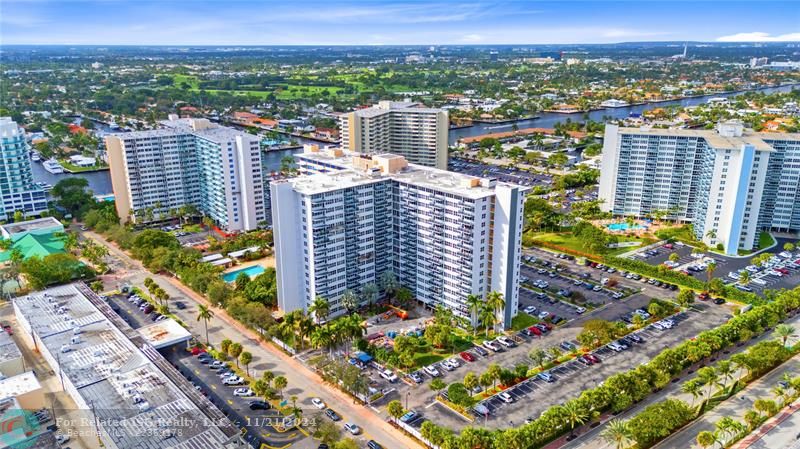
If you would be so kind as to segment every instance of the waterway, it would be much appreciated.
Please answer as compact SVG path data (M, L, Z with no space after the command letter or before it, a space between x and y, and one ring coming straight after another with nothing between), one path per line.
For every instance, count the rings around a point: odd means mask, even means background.
M675 105L686 106L692 106L706 103L709 98L722 97L730 97L742 94L744 92L731 92L661 102L644 104L618 108L608 108L591 111L587 113L580 113L570 114L545 112L539 113L537 118L509 123L499 124L484 123L457 129L451 129L449 133L449 141L452 146L461 138L486 134L511 131L515 123L519 129L530 128L553 128L557 122L565 122L568 118L573 121L585 121L584 117L588 114L588 118L599 123L608 117L612 119L620 119L628 117L632 114L640 114L647 110ZM765 93L786 92L800 88L796 84L776 87L766 88L756 90Z
M602 121L606 118L621 119L634 114L640 114L647 110L675 105L690 106L706 103L709 98L716 97L730 97L738 95L743 92L731 92L655 103L651 103L618 108L609 108L591 111L585 114L543 113L537 118L502 124L479 124L467 127L450 130L449 135L450 144L455 144L459 138L499 132L510 131L515 123L519 129L535 127L544 128L552 128L558 122L565 122L568 118L574 121L582 121L585 116L594 121ZM78 176L86 178L89 182L89 187L96 194L111 194L112 190L109 170L105 171L75 174L61 174L55 175L45 171L40 162L33 162L33 176L35 181L54 185L61 179ZM303 150L297 149L270 151L262 154L266 165L269 169L276 170L280 169L280 161L285 156L294 154ZM796 84L776 87L757 89L765 93L786 92L800 88ZM95 122L95 129L106 133L113 132L105 124ZM301 145L308 143L323 145L318 142L298 137L292 138Z

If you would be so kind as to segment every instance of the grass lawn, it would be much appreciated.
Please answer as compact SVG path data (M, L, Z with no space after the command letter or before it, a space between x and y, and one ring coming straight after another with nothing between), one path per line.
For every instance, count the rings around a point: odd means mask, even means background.
M85 172L108 169L109 167L106 165L101 164L88 167L84 167L78 166L62 160L63 161L59 161L62 166L66 169L74 173Z
M761 232L759 236L758 247L759 250L766 248L774 244L775 243L775 239L767 232Z
M540 321L538 319L524 312L519 312L512 320L512 329L516 332L534 325Z
M325 91L327 91L329 95L334 96L343 89L341 87L329 86L312 86L290 85L282 85L279 90L275 90L276 98L283 100L289 100L301 98L310 95L320 94Z
M533 240L546 242L573 250L578 252L587 253L588 251L584 248L579 240L570 232L564 232L560 233L542 233L533 235ZM655 242L655 239L647 237L639 238L622 235L618 235L619 242L626 242L637 241L641 242L641 246L645 246ZM620 248L609 248L605 255L615 256L635 249L635 247L624 247Z

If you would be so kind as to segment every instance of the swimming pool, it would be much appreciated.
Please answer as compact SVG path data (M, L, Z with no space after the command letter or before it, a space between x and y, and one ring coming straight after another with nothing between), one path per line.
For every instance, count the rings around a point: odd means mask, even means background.
M257 276L265 271L264 267L260 265L254 265L249 267L229 272L223 274L222 277L224 281L229 283L234 282L239 274L244 273L248 275L251 279Z
M644 229L647 227L637 224L631 226L627 223L614 223L607 225L607 228L612 231L626 231L631 229L633 230Z

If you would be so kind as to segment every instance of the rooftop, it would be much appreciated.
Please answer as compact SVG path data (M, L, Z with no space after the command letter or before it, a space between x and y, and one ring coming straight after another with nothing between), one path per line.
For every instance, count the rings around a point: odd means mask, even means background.
M343 152L337 149L331 149L323 152L297 154L297 158L322 162L340 167L342 170L326 173L316 173L278 182L290 182L296 191L305 194L313 194L389 180L425 187L435 190L473 199L494 195L496 185L505 185L488 178L482 178L414 164L410 164L395 173L385 173L369 171L357 168L354 164L355 158L390 159L403 157L391 154L383 154L372 156L357 153Z
M119 449L158 449L195 447L222 448L239 430L205 398L197 393L187 382L145 339L111 311L107 304L84 285L75 283L55 287L14 299L14 305L22 326L29 326L49 353L57 360L62 374L69 381L85 403L92 404L100 424ZM153 428L161 436L153 436Z
M0 363L1 363L21 357L21 353L18 347L12 337L8 335L5 331L0 330ZM0 396L2 393L2 388L0 388Z
M23 395L29 392L37 390L42 387L32 370L24 373L4 379L0 380L0 401L11 398Z
M374 117L395 111L401 110L405 112L434 113L442 112L444 110L433 108L428 108L419 103L403 101L404 102L390 101L380 101L377 105L367 108L359 109L354 112L361 117Z
M137 329L138 331L150 345L157 349L190 340L192 334L173 319L169 318Z
M757 151L773 151L772 146L766 141L783 140L791 140L800 141L800 133L761 133L755 132L749 129L745 129L740 136L725 136L720 134L715 130L671 129L629 128L620 128L620 134L647 135L674 136L695 137L704 138L711 147L717 149L726 149L737 150L741 149L743 145L752 145Z
M55 217L46 217L42 218L15 223L11 223L0 226L0 229L5 237L6 235L10 236L16 234L24 232L30 232L55 228L59 227L63 229L63 225Z

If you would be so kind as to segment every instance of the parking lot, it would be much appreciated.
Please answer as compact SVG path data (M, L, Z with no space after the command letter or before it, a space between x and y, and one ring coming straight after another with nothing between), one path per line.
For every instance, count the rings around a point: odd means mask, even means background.
M272 425L279 423L280 414L272 410L250 410L249 401L258 398L248 397L238 397L233 395L234 389L247 385L225 386L216 370L210 370L207 364L202 364L188 352L176 347L160 350L165 358L169 361L189 380L195 385L196 389L205 395L238 426L247 429L245 438L254 448L260 448L262 443L274 446L281 446L301 440L306 437L295 429L281 433ZM139 309L137 305L128 301L126 295L115 295L109 298L109 306L135 329L152 323L151 319ZM306 418L314 417L319 411L311 407L310 404L297 404L302 409Z
M708 274L705 268L712 261L717 264L712 277L723 279L727 284L736 284L736 277L731 273L738 273L750 267L751 273L751 282L745 287L755 293L760 294L766 289L792 288L800 284L800 251L791 252L791 257L782 257L784 243L790 242L795 243L795 239L787 239L779 238L777 246L766 253L771 254L774 258L768 267L761 268L752 266L752 259L754 255L743 257L730 257L711 252L700 252L689 246L677 244L672 248L659 247L654 249L658 253L654 255L644 254L644 250L636 253L632 257L656 265L665 263L668 259L670 254L675 253L679 255L675 269L686 273L706 282ZM776 272L775 267L788 269L788 273Z
M497 178L498 181L527 186L532 186L545 184L547 185L552 184L552 176L546 174L534 173L511 168L507 168L478 162L469 161L457 158L450 158L448 165L448 170L471 175L476 176Z

